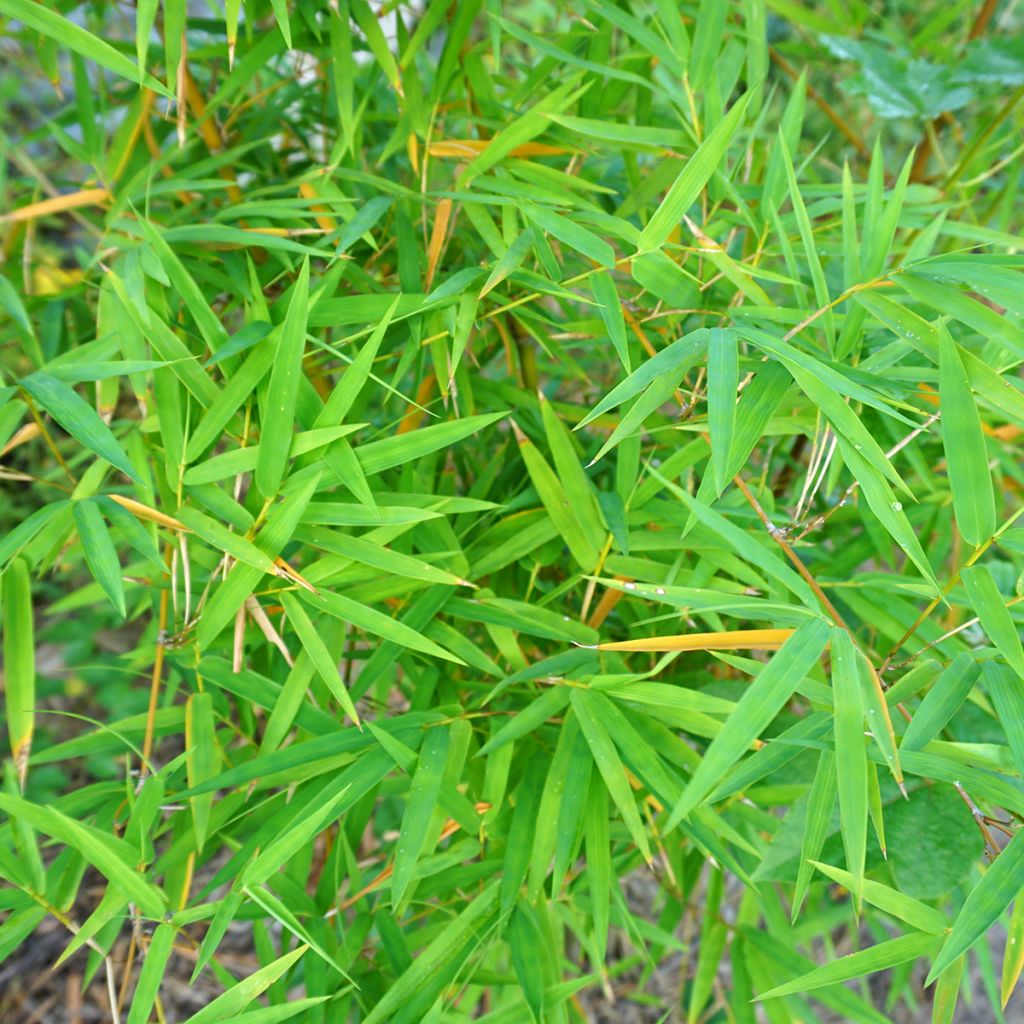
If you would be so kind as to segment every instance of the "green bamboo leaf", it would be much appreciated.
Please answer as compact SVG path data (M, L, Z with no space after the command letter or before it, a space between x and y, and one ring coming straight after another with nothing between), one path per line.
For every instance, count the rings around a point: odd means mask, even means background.
M286 48L290 50L292 47L292 41L290 23L287 6L284 0L271 0L271 6L274 14L275 20L282 35Z
M631 367L623 313L620 299L613 278L609 272L598 272L590 276L590 284L593 296L614 349L626 373L630 372Z
M339 815L338 806L350 797L348 785L331 795L319 806L313 808L280 834L246 866L239 879L239 887L255 887L270 879L282 866L287 864Z
M962 706L973 689L978 678L979 669L976 661L966 652L961 652L938 677L916 710L901 740L901 751L922 750L926 744L936 737Z
M505 411L490 414L466 417L426 427L407 433L399 434L361 445L356 450L356 455L365 473L369 476L393 467L413 462L435 451L449 447L507 416Z
M784 134L780 128L776 145L782 154L793 212L801 238L805 261L810 273L814 291L815 307L824 311L819 320L830 351L835 350L835 328L834 315L830 305L829 293L824 271L818 253L818 246L796 176L790 151Z
M933 1003L932 1024L953 1024L954 1017L960 991L964 957L961 956L948 966L938 977Z
M539 398L545 433L553 458L555 471L564 488L566 496L583 532L591 546L599 550L603 546L608 533L597 497L576 453L572 436L541 391Z
M608 806L609 791L606 784L598 777L592 775L587 795L584 824L587 869L586 880L590 893L597 957L602 963L606 957L613 881Z
M1024 900L1019 893L1015 900L1007 933L1007 943L1002 964L1000 994L1002 1007L1005 1008L1016 987L1024 965ZM962 963L962 957L953 963ZM942 974L938 983L942 985ZM952 964L947 970L954 969ZM959 971L956 977L959 981Z
M513 912L527 873L537 822L537 816L545 783L547 764L541 757L533 757L528 762L523 776L514 793L514 807L502 864L502 876L499 891L499 905L503 916Z
M801 842L800 863L792 904L792 920L796 921L811 881L813 871L831 826L836 799L836 759L833 751L825 750L819 756L817 769L808 796L806 822Z
M200 484L187 487L187 494L196 500L221 521L233 527L243 536L255 530L255 519L251 513L220 488L213 484Z
M134 480L139 481L135 469L110 430L93 408L68 386L49 374L37 372L20 380L20 385L70 436Z
M651 469L651 475L663 483L670 493L681 501L693 517L723 541L728 548L775 580L801 600L808 609L818 613L820 608L817 598L802 577L771 550L766 543L760 543L752 536L718 512L697 501L695 497L665 478L656 470Z
M157 919L162 918L166 905L163 895L158 888L148 881L133 866L133 851L122 841L73 819L55 808L36 805L13 795L0 793L0 810L27 823L37 830L77 850L85 860L137 905L146 916Z
M948 928L945 917L937 910L880 882L870 879L863 879L861 891L865 901L899 918L917 930L937 935L944 935ZM857 880L847 871L815 860L812 865L833 881L853 892Z
M401 95L402 84L397 64L376 15L365 0L348 0L353 17L365 36L371 52L385 74L391 86Z
M677 382L689 368L696 364L704 353L710 332L702 328L694 331L672 343L645 362L606 395L582 419L576 429L584 427L588 423L643 391L656 380L673 373Z
M149 1019L164 976L165 969L171 953L175 934L175 927L167 922L159 925L153 934L146 949L145 956L133 996L126 1024L145 1024Z
M150 40L155 22L158 5L157 0L140 0L137 6L135 34L137 59L139 68L145 73L146 59ZM134 1020L129 1024L137 1024Z
M571 501L564 484L532 442L516 427L520 455L535 489L555 528L566 544L579 569L584 572L591 572L599 562L600 548L582 527L577 508Z
M643 429L643 425L653 413L671 399L678 389L678 383L674 375L668 374L650 384L646 389L621 416L614 430L591 461L590 465L596 464L610 451L627 438L634 437Z
M310 619L298 598L291 591L282 591L280 595L288 620L296 631L304 651L309 657L316 671L345 712L355 724L359 725L359 715L340 674L336 658L332 657L320 634Z
M709 864L705 900L705 914L701 929L699 951L687 1008L687 1024L696 1024L712 992L728 933L728 928L719 913L724 883L722 870Z
M228 1024L239 1019L240 1012L279 979L288 973L291 969L307 952L308 947L302 946L268 964L240 981L187 1020L186 1024Z
M519 900L509 919L507 934L514 969L533 1019L539 1024L543 1021L544 1001L544 979L538 952L542 947L542 938L536 917L530 905L523 900Z
M189 468L183 475L182 479L186 486L192 486L213 483L257 469L263 455L265 441L258 444L229 450L213 456ZM341 439L357 430L362 424L350 424L307 430L287 437L289 459L324 449L335 444Z
M583 837L584 815L593 767L593 759L586 740L573 717L575 735L565 776L563 794L558 813L553 867L551 876L552 894L560 894L570 865L574 860Z
M7 567L0 578L0 600L3 616L3 650L5 689L4 704L8 735L13 759L20 779L24 783L33 738L36 706L36 677L34 635L34 620L30 578L27 564L17 557Z
M275 360L276 350L273 337L268 337L263 343L248 355L240 367L232 374L219 394L202 415L189 438L185 453L185 461L190 463L195 461L220 438L223 430L240 406L261 381Z
M1002 850L969 895L954 922L952 930L932 966L925 984L931 984L954 961L970 948L1000 916L1018 896L1021 888L1021 873L1024 869L1024 832L1018 832Z
M36 333L23 302L14 287L6 276L0 274L0 306L17 326L26 340L26 346L34 364L37 368L43 364L44 360Z
M637 810L635 798L626 776L625 770L609 734L601 720L591 692L572 687L571 700L582 731L608 793L618 809L636 845L646 860L651 863L651 854L647 835Z
M274 560L254 544L238 534L233 532L215 520L194 509L186 507L179 510L177 518L199 537L217 549L230 555L238 561L253 567L263 573L276 574Z
M975 565L964 569L961 574L970 604L978 616L984 630L1017 675L1024 680L1024 648L1018 630L1006 605L1006 600L999 591L988 565Z
M824 620L816 619L804 624L790 637L762 670L740 699L718 735L704 754L679 802L673 809L665 829L669 831L704 802L725 773L738 761L776 716L802 679L818 660L828 638L828 628Z
M358 628L404 647L457 664L462 664L462 660L426 638L420 633L401 622L376 610L337 593L322 591L315 594L302 590L301 597L305 602Z
M868 811L868 786L867 757L864 739L864 712L857 651L847 631L837 627L832 630L831 645L835 720L834 729L841 833L854 896L859 909L863 893Z
M117 552L96 502L92 500L75 501L72 506L75 524L78 531L85 559L91 573L122 617L126 616L126 609L121 567Z
M391 575L447 586L468 586L468 581L419 559L388 548L367 539L319 527L302 527L296 531L296 538L311 543L319 550L329 551L358 563L373 567Z
M497 731L480 749L477 757L492 754L507 744L527 735L561 710L569 700L569 687L556 686L546 690Z
M613 247L586 228L567 217L556 213L544 207L528 203L523 206L523 211L528 218L539 227L586 257L605 267L611 268L615 262L615 253Z
M762 1000L809 991L898 966L927 955L936 947L938 940L935 935L915 932L882 942L867 949L841 957L829 964L815 969L792 981L774 988L757 997Z
M202 612L196 632L196 639L200 650L206 649L234 617L238 609L253 591L264 574L260 569L238 562L217 588ZM255 545L271 558L276 557L291 538L319 483L318 476L305 481L303 487L288 495L282 503L270 512L266 524L254 540Z
M254 481L259 491L266 497L274 497L278 492L284 475L290 449L302 364L308 308L309 262L307 257L304 261L291 296L279 338L267 393L266 408L261 410L261 435L259 460L256 465Z
M736 423L737 391L739 380L739 365L738 344L735 334L728 329L712 328L708 340L708 424L711 441L712 465L720 494L730 480L727 476Z
M174 98L172 94L159 82L109 44L62 15L42 5L26 0L0 0L0 12L61 45L93 61L120 76L141 84L165 97Z
M896 279L899 285L913 297L929 306L941 314L951 316L982 334L1003 344L1019 358L1024 356L1024 330L1010 318L999 314L985 305L945 283L938 283L916 274L900 274Z
M216 739L213 701L210 692L190 694L186 704L185 717L186 770L189 789L195 789L217 774L220 758ZM201 852L206 839L214 794L207 793L194 796L190 799L197 850Z
M437 978L440 970L466 943L476 939L497 907L499 879L494 879L467 905L465 909L438 934L389 988L366 1017L365 1024L378 1024L391 1019L396 1010L414 995L421 992Z
M706 138L688 160L641 234L637 249L642 252L660 248L696 200L715 171L720 168L727 149L739 131L750 100L749 92L736 102L725 117L711 130Z
M181 297L193 318L204 340L214 354L230 341L227 332L211 308L197 283L157 228L149 220L141 219L139 225L147 243L152 247L171 284ZM167 25L168 43L174 34ZM184 4L181 13L184 25Z
M358 353L346 369L313 424L313 428L337 425L343 421L371 375L373 363L377 356L381 344L401 299L399 294L385 312Z
M996 530L996 513L988 455L977 406L956 345L946 329L940 326L939 388L942 414L941 422L943 442L952 497L957 524L965 540L976 547L988 541Z
M532 835L530 839L531 848L527 897L531 902L538 899L544 887L558 840L558 823L571 766L580 738L579 725L574 715L570 714L565 717L553 755L550 761L536 818L531 827Z
M866 309L882 323L936 365L940 362L939 328L900 304L874 291L858 291L854 297L855 301ZM966 349L959 349L959 354L967 378L979 397L1018 424L1024 423L1024 393L1014 386L1007 387L1007 382L996 369Z
M1018 772L1024 774L1024 688L1019 677L1006 666L996 662L985 662L980 668L989 695L995 708L997 718L1006 734L1013 760Z

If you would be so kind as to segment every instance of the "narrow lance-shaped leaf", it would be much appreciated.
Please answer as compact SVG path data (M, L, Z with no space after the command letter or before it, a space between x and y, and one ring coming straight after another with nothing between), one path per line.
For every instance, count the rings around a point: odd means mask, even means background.
M237 983L190 1018L185 1024L221 1024L230 1020L290 970L307 953L308 947L302 945L296 949L263 967Z
M901 750L920 750L931 740L935 738L961 707L976 684L979 672L978 664L968 652L961 652L938 677L916 710L904 733L901 743Z
M956 345L946 328L940 325L939 389L942 415L940 421L950 487L957 524L964 539L976 547L988 541L996 530L996 514L991 475L988 466L988 455L977 406Z
M805 827L801 844L799 869L792 904L792 920L797 920L813 874L814 863L820 855L832 821L836 798L836 767L834 751L826 750L820 754L814 779L808 795Z
M565 490L567 498L590 545L600 550L607 536L607 531L596 495L573 446L572 436L541 391L539 399L546 437L554 460L554 468Z
M358 353L346 369L313 424L314 428L332 426L342 423L370 376L373 364L400 300L401 296L397 296L386 311Z
M587 860L587 882L591 898L596 947L599 960L603 962L607 947L610 916L611 890L613 884L608 817L608 791L600 776L591 776L584 814L584 826Z
M673 373L678 381L689 367L695 364L704 353L710 331L700 328L671 343L647 360L607 394L582 419L576 429L580 429L594 419L642 392L656 380Z
M728 329L712 328L708 340L708 418L712 455L712 464L720 493L725 487L728 480L729 457L732 445L736 419L737 393L739 378L738 344L735 334Z
M395 1010L424 989L450 959L466 942L480 934L484 925L497 907L499 879L494 879L487 884L464 910L439 933L383 995L367 1016L364 1024L377 1024L390 1019Z
M865 901L899 918L918 930L938 935L944 934L948 927L945 917L940 911L881 882L864 878L861 890ZM813 866L833 881L852 891L855 886L855 879L850 873L834 866L814 861Z
M122 617L126 615L125 599L121 568L117 552L96 501L86 500L73 503L73 514L87 564L92 574Z
M450 734L448 728L436 728L428 731L421 750L418 765L412 779L395 853L391 890L392 904L397 910L403 906L407 892L413 880L413 874L424 847L441 788L450 745Z
M519 451L535 489L552 522L568 547L580 570L590 572L597 564L600 552L592 537L587 535L580 524L578 512L570 501L565 486L533 443L515 426L519 443Z
M189 788L194 789L216 775L220 763L215 733L214 709L212 695L208 692L190 694L186 704L185 723L186 767ZM190 800L197 848L201 853L206 839L213 799L213 793L194 795Z
M1015 899L1007 934L1007 941L1002 967L1000 993L1002 1006L1004 1010L1015 989L1024 967L1024 886Z
M999 591L991 571L987 565L976 565L963 569L961 576L971 605L978 616L986 633L1021 680L1024 680L1024 646L1003 595Z
M284 475L290 447L304 350L309 278L308 257L304 262L293 291L281 331L275 360L271 373L267 395L267 408L260 411L262 427L259 458L255 471L255 484L264 497L274 497L278 492Z
M614 250L609 244L589 230L571 219L534 204L526 204L525 214L542 229L583 255L606 267L611 267L615 260Z
M348 796L350 787L344 786L339 792L329 798L320 806L315 807L276 838L249 863L240 877L239 884L243 886L257 886L266 881L330 824L338 814L337 808Z
M835 746L840 814L840 828L854 895L858 908L862 897L861 889L864 877L868 811L868 788L867 757L864 732L864 714L856 648L846 629L833 628L831 646L833 689Z
M631 368L623 313L619 296L610 272L599 272L591 275L590 284L600 315L617 356L628 375Z
M175 927L167 922L159 925L153 934L147 947L127 1018L127 1024L144 1024L148 1021L162 982L166 966L172 949L175 932Z
M108 427L93 408L68 386L51 375L41 372L36 372L21 380L20 385L61 427L79 443L86 447L134 480L138 480L136 472L126 454Z
M957 1004L961 987L961 980L965 956L961 956L944 969L937 980L933 1004L932 1024L953 1024ZM1006 1001L1005 997L1003 1001L1004 1009Z
M34 618L29 570L23 559L15 558L0 576L0 600L3 617L3 648L5 691L4 702L8 734L12 753L22 785L25 781L34 728L36 696L34 633Z
M703 756L679 802L673 810L666 826L667 832L701 804L722 778L778 714L797 686L819 658L827 642L829 630L824 620L814 619L799 628L788 640L748 687L730 716Z
M290 591L281 591L280 596L289 620L298 635L304 650L311 660L318 674L338 702L354 723L359 724L359 716L351 697L344 685L336 661L330 654L325 643L310 619L300 601Z
M882 942L867 949L841 957L826 965L815 969L792 981L774 988L757 997L762 1000L809 991L894 967L927 955L934 949L939 940L934 934L915 932Z
M77 53L99 64L120 76L143 84L161 95L171 98L172 94L159 82L109 44L59 13L31 0L0 0L0 12Z
M37 830L77 850L88 863L92 865L131 900L149 917L161 918L167 903L160 890L130 866L133 858L131 849L122 841L73 819L55 808L41 806L8 794L0 793L0 809L9 815L23 820Z
M952 930L930 970L926 984L931 984L955 960L973 945L1011 904L1021 891L1021 880L1024 869L1024 831L1018 831L989 867L967 898L954 922Z
M728 147L737 133L744 117L751 96L748 92L736 102L725 117L714 127L696 151L692 154L640 236L638 250L642 252L659 248L699 196L704 187L721 164Z
M646 833L637 810L635 798L626 776L625 769L619 757L612 740L597 714L589 692L583 689L573 688L571 692L571 700L582 730L607 791L621 814L634 841L647 861L651 861L650 847Z

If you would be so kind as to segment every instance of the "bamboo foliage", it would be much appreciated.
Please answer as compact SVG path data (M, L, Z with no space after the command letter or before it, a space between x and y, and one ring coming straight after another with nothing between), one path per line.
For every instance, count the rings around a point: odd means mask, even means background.
M972 976L1004 1007L1021 998L1024 712L1022 491L1024 267L1020 254L1024 24L1014 5L924 5L896 16L861 3L693 2L453 3L142 2L129 8L0 0L8 119L0 235L0 574L5 752L0 793L0 961L20 955L41 926L64 929L86 985L105 972L104 1019L132 1024L186 1019L172 1003L181 975L209 997L190 1024L588 1021L598 1000L644 1004L650 977L671 969L679 999L652 1018L711 1022L884 1021L899 1002L949 1024ZM46 98L28 119L12 85L30 79ZM252 970L225 956L226 936L246 934ZM887 1001L844 983L887 972ZM1010 940L994 965L986 943L1004 928Z

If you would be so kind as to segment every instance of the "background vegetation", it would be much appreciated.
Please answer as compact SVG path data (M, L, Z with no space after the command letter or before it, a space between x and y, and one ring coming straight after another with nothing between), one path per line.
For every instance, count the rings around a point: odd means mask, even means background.
M3 149L0 303L0 554L7 747L0 799L0 998L4 1021L340 1022L658 1020L772 1022L1001 1019L1024 963L1024 705L1022 472L1024 288L1020 250L1024 41L1016 2L575 1L554 3L229 0L223 5L0 0Z

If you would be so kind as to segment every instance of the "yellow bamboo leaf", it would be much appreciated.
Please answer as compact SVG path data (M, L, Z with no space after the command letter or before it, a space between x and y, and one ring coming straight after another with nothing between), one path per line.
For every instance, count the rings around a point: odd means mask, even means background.
M440 140L432 142L427 147L428 154L433 157L454 159L475 157L484 150L491 140L487 139L468 139L466 140ZM558 155L574 152L568 148L535 142L528 142L514 148L511 152L512 157L528 157Z
M112 493L109 497L137 517L150 521L176 531L191 532L187 526L179 520L174 518L133 499Z
M774 628L683 634L603 643L596 645L596 650L628 652L660 652L750 649L774 650L779 648L795 631L788 628Z
M429 243L425 285L428 292L434 277L446 237L452 210L452 200L448 197L441 199L438 203Z
M310 208L319 227L326 232L334 231L338 225L335 218L329 215L327 209L320 205L310 206ZM299 184L299 191L301 196L306 199L318 199L322 198L312 184L306 180Z
M32 220L84 206L103 204L110 200L110 194L106 188L93 188L54 197L33 203L4 215L0 216L0 222L20 222Z

